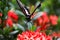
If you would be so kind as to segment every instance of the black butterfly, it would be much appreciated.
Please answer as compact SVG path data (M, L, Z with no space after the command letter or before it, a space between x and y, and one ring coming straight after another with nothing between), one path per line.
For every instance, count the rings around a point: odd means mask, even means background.
M16 0L21 10L24 14L25 15L27 20L30 21L32 19L30 19L33 14L34 14L35 10L41 6L41 4L38 5L32 13L31 15L29 11L29 10L26 6L22 4L20 0Z

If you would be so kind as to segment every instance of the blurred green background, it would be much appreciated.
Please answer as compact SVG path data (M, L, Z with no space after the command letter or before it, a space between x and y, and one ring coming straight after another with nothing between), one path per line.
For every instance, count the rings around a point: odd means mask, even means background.
M39 10L41 11L45 11L51 14L55 14L60 15L60 0L21 0L22 3L26 6L28 6L38 4L38 2L41 2L41 6ZM19 10L19 8L17 4L16 0L0 0L0 11L4 12L2 11L4 10L8 10L12 7L14 7L14 8Z

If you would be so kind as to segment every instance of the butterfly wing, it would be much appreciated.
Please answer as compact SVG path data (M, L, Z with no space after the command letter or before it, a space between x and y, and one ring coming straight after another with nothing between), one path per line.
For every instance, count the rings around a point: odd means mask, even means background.
M31 17L33 15L37 8L39 8L41 5L41 3L39 3L38 6L36 6L35 10L32 12Z
M25 16L29 16L30 14L30 13L27 7L22 4L20 0L16 0L21 10Z

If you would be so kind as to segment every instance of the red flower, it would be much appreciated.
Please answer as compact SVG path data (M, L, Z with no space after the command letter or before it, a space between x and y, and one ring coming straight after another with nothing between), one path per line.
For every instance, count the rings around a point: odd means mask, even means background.
M36 31L44 30L48 28L48 27L51 25L47 23L49 23L49 19L47 13L45 12L41 12L44 14L40 17L36 19L38 20L35 20L36 23L34 24L38 24L36 25L41 27L39 29L38 27Z
M57 37L57 33L55 32L53 32L52 35L53 37Z
M36 31L36 32L40 32L41 30L41 28L37 28Z
M38 28L37 29L36 31L38 32L42 30L45 30L51 25L49 24L45 25L44 25Z
M44 13L42 16L43 24L50 22L49 21L49 20L48 16L46 12L42 12Z
M9 17L6 21L6 24L11 27L13 26L13 23L11 19Z
M40 25L42 25L43 21L42 18L38 18L37 20L37 24Z
M2 17L2 13L0 13L1 18Z
M53 40L50 38L52 37L48 35L46 38L48 39L45 40Z
M52 40L52 37L48 36L44 33L34 32L30 31L26 31L26 32L21 33L23 34L18 34L17 40Z
M60 37L60 32L53 32L52 35L54 37Z
M57 25L58 17L55 15L50 15L50 21L52 25Z
M49 20L46 12L43 12L43 15L37 19L37 24L39 25L43 25L49 22Z
M13 10L9 10L8 13L8 17L10 17L16 20L18 20L18 16Z

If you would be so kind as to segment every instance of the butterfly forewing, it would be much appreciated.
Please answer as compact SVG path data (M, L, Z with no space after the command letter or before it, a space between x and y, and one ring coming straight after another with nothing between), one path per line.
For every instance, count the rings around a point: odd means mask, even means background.
M31 15L30 14L30 13L26 6L23 5L20 0L16 0L21 10L25 16Z

